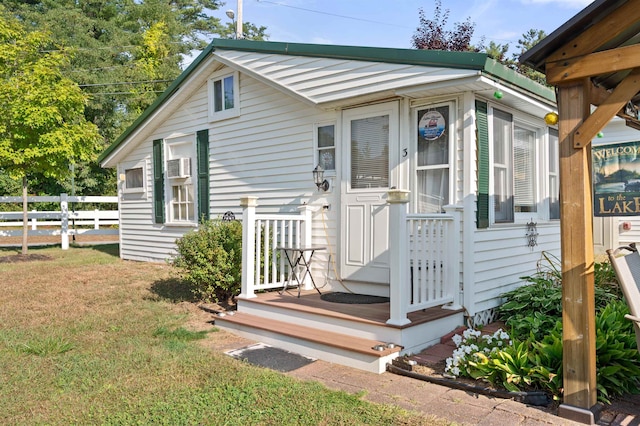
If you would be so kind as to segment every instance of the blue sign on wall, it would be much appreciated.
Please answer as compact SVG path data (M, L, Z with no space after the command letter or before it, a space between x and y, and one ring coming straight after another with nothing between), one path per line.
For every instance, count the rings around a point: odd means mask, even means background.
M594 201L594 216L631 216L640 215L640 141L601 146L593 146L592 150Z

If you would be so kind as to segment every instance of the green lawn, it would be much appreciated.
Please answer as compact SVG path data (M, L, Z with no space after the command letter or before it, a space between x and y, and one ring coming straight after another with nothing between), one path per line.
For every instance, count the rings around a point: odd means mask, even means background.
M187 294L182 294L173 270L168 265L121 261L117 255L117 245L62 249L56 248L30 249L31 254L50 256L50 260L8 263L0 261L0 424L192 424L233 425L266 424L351 425L444 424L392 406L376 405L344 392L332 391L317 383L303 382L276 372L247 365L212 349L228 336L212 327L195 330ZM17 251L0 250L0 257L12 255Z

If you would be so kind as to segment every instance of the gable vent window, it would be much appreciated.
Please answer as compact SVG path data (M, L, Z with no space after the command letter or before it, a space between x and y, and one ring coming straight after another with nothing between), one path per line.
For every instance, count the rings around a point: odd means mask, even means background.
M177 159L167 160L167 178L186 178L191 176L191 158L175 158Z
M224 71L214 74L208 83L209 111L209 117L210 121L215 121L239 116L239 74L235 72Z

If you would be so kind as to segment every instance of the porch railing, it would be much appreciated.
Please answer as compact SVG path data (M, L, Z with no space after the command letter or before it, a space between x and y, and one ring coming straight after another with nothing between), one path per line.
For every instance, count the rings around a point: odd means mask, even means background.
M311 245L311 211L308 205L300 206L298 214L256 214L257 197L245 197L240 200L243 208L243 250L241 298L255 298L255 291L284 287L289 277L290 268L282 252L278 247L302 247ZM303 285L308 288L306 280Z
M456 206L444 206L445 214L408 214L409 191L393 190L389 193L388 201L390 205L390 235L394 236L390 241L390 301L391 308L389 324L402 325L409 323L408 313L440 305L447 305L452 308L459 308L460 286L460 212Z

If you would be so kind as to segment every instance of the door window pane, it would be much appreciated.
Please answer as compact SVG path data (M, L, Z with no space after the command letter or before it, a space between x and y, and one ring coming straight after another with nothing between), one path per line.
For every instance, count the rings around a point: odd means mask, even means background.
M389 115L351 120L351 189L388 188L389 178Z

